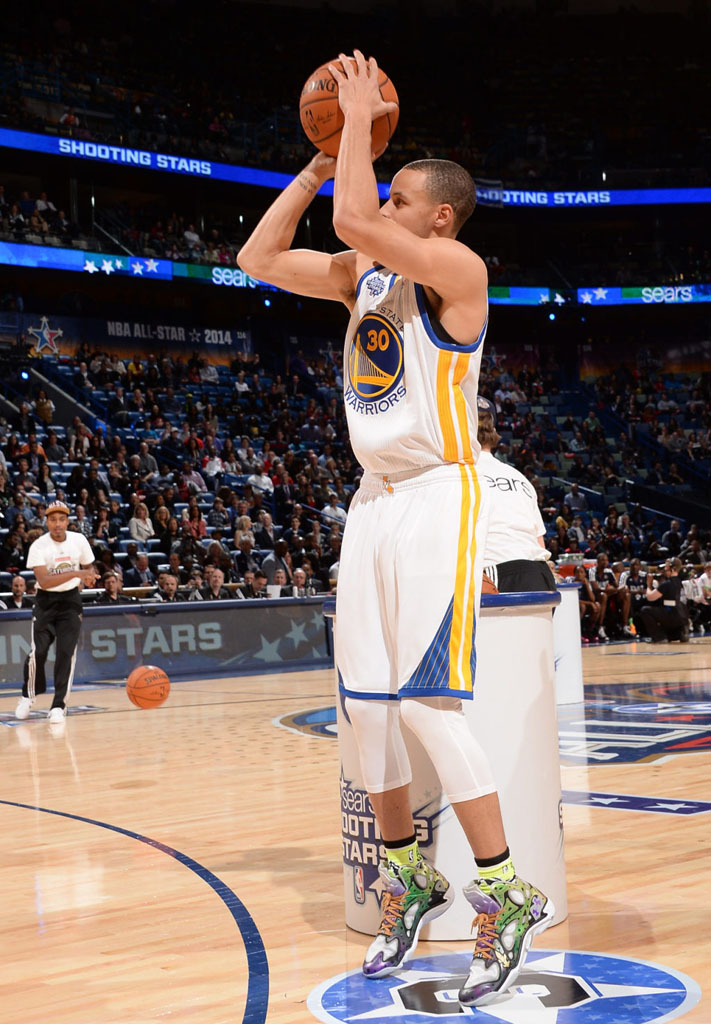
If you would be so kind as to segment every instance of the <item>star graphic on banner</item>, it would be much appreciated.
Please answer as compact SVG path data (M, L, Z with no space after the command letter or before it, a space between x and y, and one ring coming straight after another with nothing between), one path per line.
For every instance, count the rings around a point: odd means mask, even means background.
M83 270L91 274L98 272L99 269L94 261L87 259L84 265Z
M101 270L107 274L108 277L112 273L114 269L113 264L110 260L103 260Z
M118 258L114 258L114 265L117 270L119 270L123 269L123 263L122 259Z
M291 639L294 645L296 649L301 643L306 641L305 631L306 627L305 623L296 624L298 623L293 620L290 630L285 634L285 638Z
M591 304L593 295L587 291L581 294L582 299L583 303Z
M192 344L198 344L201 340L201 334L199 330L193 329L190 333L190 339Z
M597 803L607 805L615 803L624 803L623 799L616 797L606 797L591 796L589 802L592 803Z
M607 289L600 287L594 290L594 295L596 299L600 300L604 300L607 295Z
M549 295L545 293L541 293L540 296L539 300L539 304L543 304L547 303L551 300L550 299Z
M501 369L501 364L505 361L506 357L505 354L498 354L495 347L491 347L493 348L483 356L483 358L489 370L497 370Z
M37 342L34 347L37 353L40 353L44 348L48 348L52 353L57 354L56 338L64 336L61 329L50 329L47 316L42 316L39 328L29 327L27 332L35 338Z
M560 305L565 304L565 300L563 296L558 293L555 294L554 302L560 306Z
M324 626L324 617L322 611L319 609L314 611L311 622L313 626L317 629L322 629Z
M131 265L134 275L142 275L143 271L143 266L138 260Z
M260 638L262 646L260 651L255 654L253 658L263 660L266 662L277 661L282 660L278 653L278 649L280 638L272 642L267 641L261 633Z
M148 272L152 272L157 273L158 268L158 264L156 260L151 258L146 261L146 268Z

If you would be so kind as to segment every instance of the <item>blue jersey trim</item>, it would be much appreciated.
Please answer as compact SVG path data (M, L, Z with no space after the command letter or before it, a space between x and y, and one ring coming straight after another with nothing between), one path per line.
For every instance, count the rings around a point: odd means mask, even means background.
M449 685L451 668L450 657L450 646L454 599L452 598L434 637L421 661L405 685L400 692L424 695L440 694L453 691ZM470 669L473 688L476 669L476 618L472 622L472 643L470 659Z
M356 286L356 298L360 296L361 289L364 282L367 277L375 273L380 273L385 269L383 265L379 264L376 264L364 272L359 279ZM392 288L398 275L392 271L389 275L389 281L386 288L382 294L384 295L388 293Z
M404 698L430 696L434 697L445 696L452 696L457 697L463 700L472 700L474 696L473 690L465 690L457 688L448 687L435 690L429 690L424 695L422 689L416 688L411 688L408 684L399 690L398 699L402 697Z
M355 691L341 685L338 690L342 695L353 699L398 701L403 697L423 697L422 689L412 688L408 685L399 689L398 694L387 693ZM427 692L429 696L454 696L463 699L473 699L473 691L464 690L449 687Z
M439 338L433 328L427 311L423 286L415 282L414 286L416 299L420 315L428 336L435 346L443 350L466 353L475 352L483 342L488 324L488 312L477 340L472 345L463 345L445 342Z
M395 701L399 700L399 694L393 694L389 692L367 692L352 690L346 687L339 681L339 692L345 696L355 699L378 700L384 700Z
M371 267L362 274L357 283L356 288L356 297L359 297L362 285L367 277L373 274L378 272L378 267Z

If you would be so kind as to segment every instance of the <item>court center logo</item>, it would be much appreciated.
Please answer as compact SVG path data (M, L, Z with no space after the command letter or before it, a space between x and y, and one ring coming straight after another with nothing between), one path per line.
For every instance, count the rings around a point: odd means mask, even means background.
M352 339L348 355L348 386L344 399L358 411L370 413L385 412L405 395L405 390L402 383L403 369L403 343L399 332L387 318L378 313L368 313L361 320Z
M492 1004L470 1009L459 1005L457 992L466 979L471 961L471 954L450 953L413 959L401 972L381 979L366 979L358 969L328 980L311 993L306 1004L316 1018L329 1024L350 1024L355 1021L400 1022L407 1024L458 1024L470 1017L482 1024L650 1024L661 1024L681 1017L700 1001L701 990L694 980L666 966L631 958L583 951L531 950L515 985Z

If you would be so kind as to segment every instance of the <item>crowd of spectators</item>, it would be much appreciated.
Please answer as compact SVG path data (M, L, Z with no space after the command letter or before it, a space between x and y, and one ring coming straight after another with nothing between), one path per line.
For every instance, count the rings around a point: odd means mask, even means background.
M0 183L0 235L9 240L71 246L83 241L96 251L116 251L117 243L135 255L210 265L235 266L238 252L248 233L245 215L226 209L207 220L205 229L196 224L196 214L172 209L168 199L132 203L130 192L123 188L121 200L94 212L99 225L107 214L111 238L84 235L79 224L71 222L57 197L65 186L47 184L47 190L33 193L32 189ZM612 285L685 285L711 282L711 251L702 244L680 244L670 238L654 245L611 240L607 235L579 233L573 251L567 231L549 232L545 244L547 259L565 266L569 281L577 286L600 282ZM549 263L521 262L519 257L492 242L499 254L481 253L486 261L491 286L513 285L544 286L553 284L557 276Z
M69 220L63 208L57 206L44 190L37 197L32 197L29 190L22 190L16 195L7 192L4 184L0 184L0 232L18 242L34 242L41 245L51 241L57 244L71 245L73 241L79 237L79 228Z
M41 389L2 430L0 450L0 512L4 534L0 548L0 572L22 573L29 544L44 528L45 509L53 496L70 501L74 511L69 527L87 536L105 573L116 573L118 597L124 585L153 588L150 595L165 600L173 585L158 576L158 568L175 580L180 597L196 600L261 593L304 596L329 589L337 577L342 532L357 476L356 466L342 441L343 425L335 397L340 381L337 363L328 356L307 362L295 356L288 385L277 376L266 384L257 357L237 357L227 375L227 392L214 403L188 390L216 381L216 368L197 356L187 362L152 353L126 362L103 353L81 352L71 371L71 386L89 404L104 387L108 389L107 415L113 432L90 428L77 417L67 427L54 423L55 406ZM271 424L266 437L259 432L263 423Z
M577 412L556 403L556 382L524 370L515 377L505 372L482 378L481 391L496 404L497 428L503 439L495 455L515 464L534 486L547 530L545 542L554 565L575 567L576 577L584 584L580 600L586 641L647 634L642 608L655 605L646 595L647 568L662 566L668 576L670 559L680 558L683 587L681 602L688 605L688 621L703 631L707 617L704 611L709 595L696 580L705 576L704 564L711 558L711 531L654 513L637 501L629 501L630 485L640 484L679 499L693 495L701 501L703 493L693 473L700 470L707 485L711 466L711 380L708 375L627 374L624 370L589 383L577 396ZM630 589L640 572L646 587L640 603L633 599ZM644 420L639 410L650 409Z
M238 354L230 366L217 366L196 352L189 359L148 351L127 360L83 346L72 360L43 361L43 373L56 378L109 426L91 428L77 416L68 424L57 424L54 404L43 389L37 389L0 434L0 511L5 531L0 549L0 572L22 572L29 543L44 526L44 509L54 495L73 503L72 528L86 534L105 573L116 573L111 600L121 599L123 585L150 589L151 598L210 599L271 588L270 594L305 594L329 589L337 575L340 542L350 503L361 473L348 444L343 403L341 352L328 346L314 355L296 354L284 375L266 372L258 354ZM666 435L690 437L698 459L710 452L711 406L708 375L679 378L640 375L628 383L614 377L597 380L584 391L562 394L557 376L523 369L517 375L486 369L479 388L495 404L501 443L496 456L517 465L535 488L547 531L545 543L556 566L595 562L585 623L588 638L622 637L630 627L630 602L615 596L609 573L629 572L638 561L655 567L674 557L698 568L711 559L711 533L691 524L684 526L625 498L628 482L663 479L678 473L680 484L656 486L684 493L687 452L664 449ZM662 405L645 448L634 435L640 424L618 417L634 398L635 410L655 394ZM609 436L613 416L618 433Z

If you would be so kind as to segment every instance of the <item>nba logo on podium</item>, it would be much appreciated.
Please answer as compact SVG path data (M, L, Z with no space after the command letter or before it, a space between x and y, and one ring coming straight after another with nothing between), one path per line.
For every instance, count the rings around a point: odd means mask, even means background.
M355 902L362 906L365 902L365 890L364 885L363 870L361 866L354 866L353 871L354 896Z

